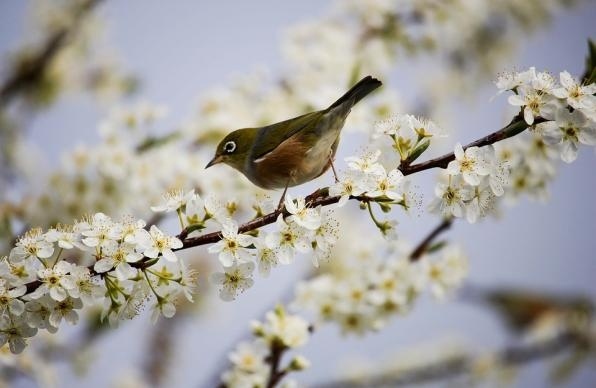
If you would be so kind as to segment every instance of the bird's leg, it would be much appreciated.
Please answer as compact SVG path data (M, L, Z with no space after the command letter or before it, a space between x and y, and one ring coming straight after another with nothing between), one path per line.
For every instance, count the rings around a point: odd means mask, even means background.
M334 177L335 181L336 184L337 182L338 184L339 180L336 170L334 166L334 159L332 154L329 155L329 160Z
M295 173L295 171L292 171L289 176L287 180L285 185L284 190L278 204L277 210L278 212L282 212L284 205L285 198L289 185L290 181L293 177Z

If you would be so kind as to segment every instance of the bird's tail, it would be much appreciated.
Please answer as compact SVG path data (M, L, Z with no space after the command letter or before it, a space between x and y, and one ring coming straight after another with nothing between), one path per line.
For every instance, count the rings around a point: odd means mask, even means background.
M374 90L381 86L382 82L374 78L369 75L362 79L357 83L347 92L330 106L328 109L332 109L338 106L343 104L348 101L352 101L350 107L354 105Z

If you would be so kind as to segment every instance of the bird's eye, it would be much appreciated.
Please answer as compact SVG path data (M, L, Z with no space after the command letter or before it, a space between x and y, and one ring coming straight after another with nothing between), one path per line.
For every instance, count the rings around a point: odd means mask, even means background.
M236 147L236 143L233 141L227 141L229 142L225 143L224 147L223 147L225 152L227 153L231 153L235 151Z

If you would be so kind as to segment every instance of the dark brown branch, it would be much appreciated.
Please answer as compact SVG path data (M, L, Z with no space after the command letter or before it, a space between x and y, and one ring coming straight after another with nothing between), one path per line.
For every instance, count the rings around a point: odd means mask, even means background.
M520 113L505 127L489 135L475 141L464 146L464 150L470 147L484 147L514 136L522 132L529 127ZM442 156L420 163L412 165L403 165L399 167L404 175L408 175L425 170L433 168L446 168L451 161L455 159L454 153L449 153ZM542 123L546 121L544 118L539 117L535 119L534 125Z
M5 106L15 96L23 90L27 89L39 82L48 67L56 56L68 41L68 40L79 27L82 21L87 14L92 11L94 7L103 0L87 0L77 5L73 13L73 24L63 27L54 32L46 41L37 53L25 63L18 67L14 73L9 76L0 88L0 106Z
M453 219L450 217L444 219L436 228L432 230L430 234L414 249L410 255L410 261L413 262L419 260L422 255L426 253L430 246L437 237L443 232L449 229L453 223Z
M284 352L288 349L282 343L274 342L271 345L271 352L266 361L270 364L270 368L269 377L266 386L267 388L271 388L275 387L278 382L283 378L286 372L279 370L281 359Z
M379 387L386 387L407 386L438 381L473 373L477 355L462 355L397 372L388 372L356 380L341 380L311 385L317 388L334 388ZM528 363L544 359L574 348L585 346L585 339L576 333L566 332L554 338L535 343L513 346L498 351L495 358L499 366L522 366Z

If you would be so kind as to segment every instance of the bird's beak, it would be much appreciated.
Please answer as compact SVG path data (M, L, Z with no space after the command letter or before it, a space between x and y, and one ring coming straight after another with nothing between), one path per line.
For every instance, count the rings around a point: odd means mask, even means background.
M206 169L214 165L222 162L223 160L221 159L223 159L221 155L217 156L217 155L205 166L205 170Z

